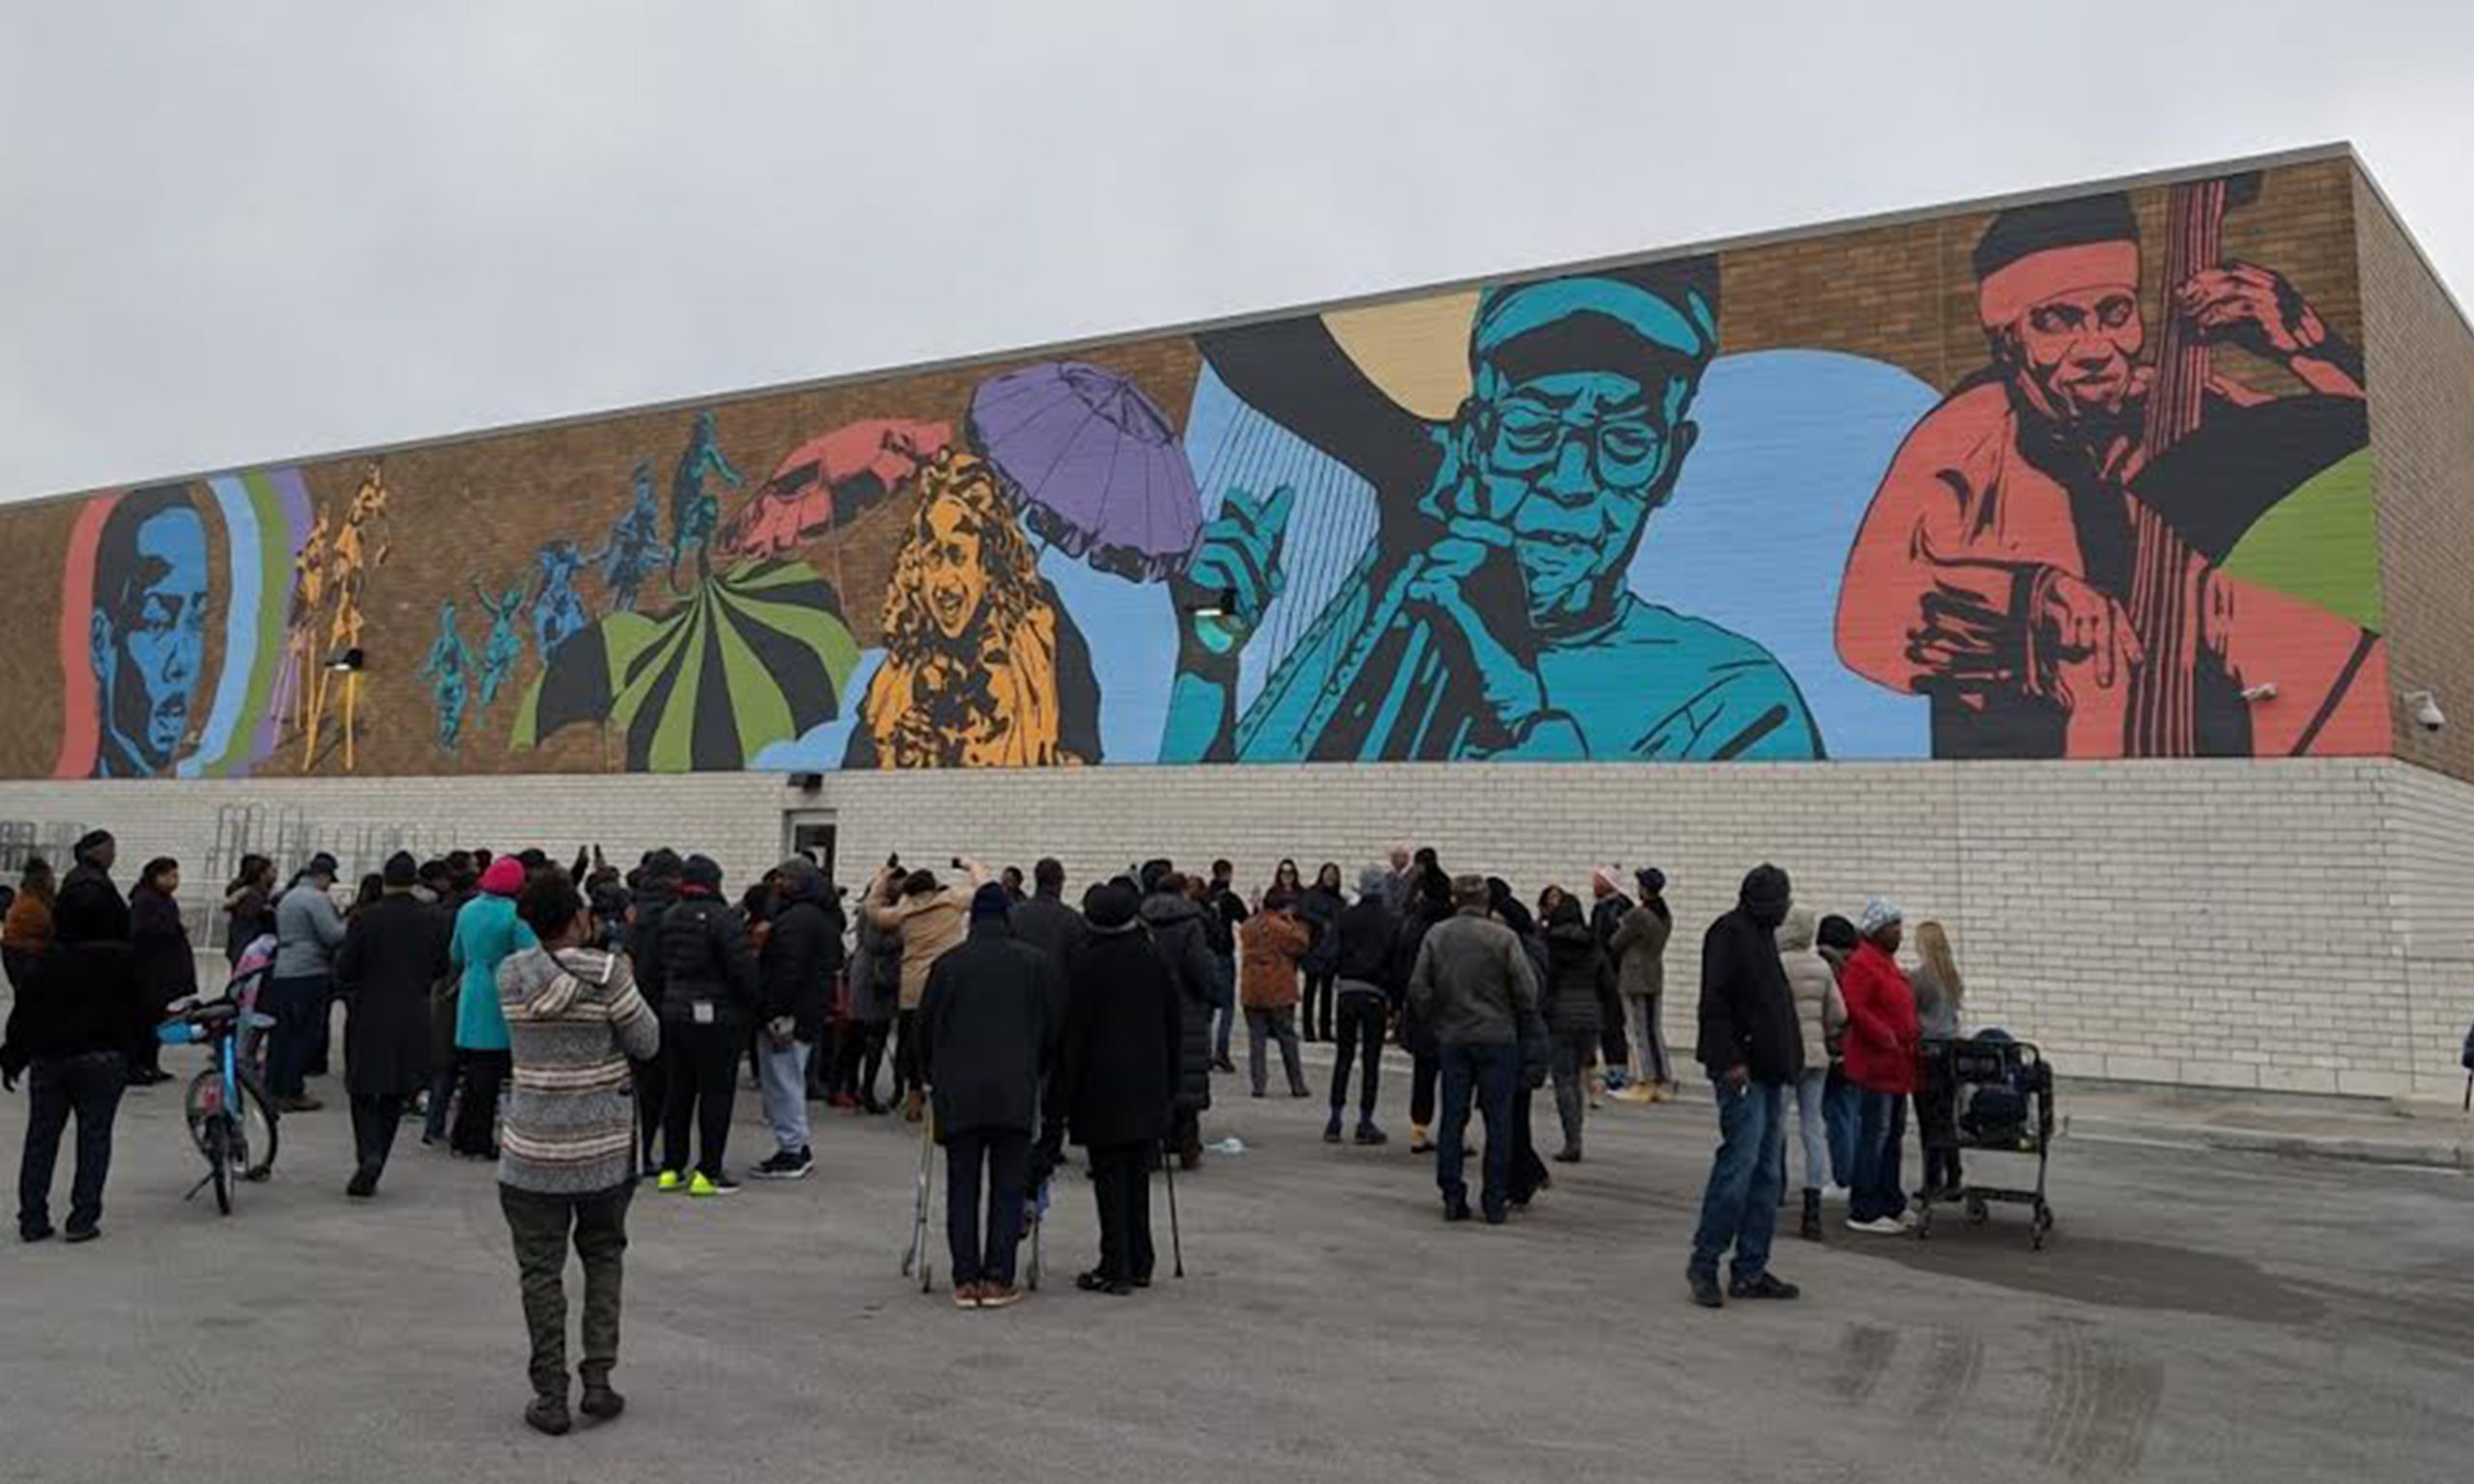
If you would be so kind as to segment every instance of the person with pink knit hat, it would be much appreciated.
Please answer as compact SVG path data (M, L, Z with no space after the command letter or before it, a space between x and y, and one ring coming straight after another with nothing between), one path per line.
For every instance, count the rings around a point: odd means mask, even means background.
M457 913L449 956L462 976L453 1043L462 1095L449 1136L450 1151L461 1157L497 1158L496 1118L500 1094L510 1066L509 1039L496 981L498 967L510 955L538 946L533 932L516 916L515 900L527 882L521 860L504 854L494 860L480 878L480 893Z

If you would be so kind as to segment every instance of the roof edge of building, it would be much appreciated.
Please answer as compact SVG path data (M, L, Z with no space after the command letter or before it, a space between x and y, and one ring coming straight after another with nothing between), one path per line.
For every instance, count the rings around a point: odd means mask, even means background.
M2256 155L1851 216L1519 270L1494 271L1394 289L1165 325L1124 328L1064 340L1011 347L590 410L138 478L5 500L0 509L85 499L114 490L190 482L262 468L376 457L444 442L514 436L567 427L613 417L719 407L780 394L829 389L862 382L933 374L1033 357L1064 357L1155 337L1189 335L1312 314L1374 307L1421 298L1650 262L1755 248L2070 198L2104 191L2147 189L2239 172L2282 168L2335 159L2346 159L2361 174L2462 320L2466 314L2351 143L2340 140Z

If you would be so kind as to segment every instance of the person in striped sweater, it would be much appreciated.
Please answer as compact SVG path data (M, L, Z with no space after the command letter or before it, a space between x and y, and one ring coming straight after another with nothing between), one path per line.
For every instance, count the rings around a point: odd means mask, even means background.
M525 1414L528 1424L552 1436L569 1431L563 1268L570 1237L584 1269L580 1411L603 1421L619 1414L624 1401L608 1384L618 1352L626 1214L637 1178L638 1135L629 1060L647 1063L659 1050L660 1022L637 991L626 956L586 948L593 936L592 916L566 875L552 870L524 888L516 909L539 944L507 956L496 975L514 1067L501 1137L500 1199L512 1238L531 1345L530 1373L535 1394Z

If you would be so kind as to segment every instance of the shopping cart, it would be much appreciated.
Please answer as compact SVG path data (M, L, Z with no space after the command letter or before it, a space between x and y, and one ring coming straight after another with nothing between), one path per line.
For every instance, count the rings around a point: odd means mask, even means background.
M1966 1153L2034 1158L2033 1188L1990 1184L1969 1178L1950 1189L1924 1189L1918 1197L1916 1236L1930 1237L1936 1203L1962 1205L1970 1224L1984 1224L1994 1204L2028 1205L2030 1247L2042 1249L2056 1222L2046 1192L2049 1156L2056 1127L2053 1075L2038 1047L1993 1029L1971 1039L1926 1040L1920 1052L1923 1097L1943 1099L1940 1117L1919 1118L1920 1137L1928 1153Z

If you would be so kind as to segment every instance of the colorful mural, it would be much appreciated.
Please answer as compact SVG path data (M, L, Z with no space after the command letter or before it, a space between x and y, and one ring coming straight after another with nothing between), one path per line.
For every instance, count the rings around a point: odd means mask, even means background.
M2371 460L2345 165L2333 163L1538 278L1014 361L859 381L216 476L1 511L20 576L0 597L59 642L14 660L23 705L0 728L0 774L117 777L322 772L824 770L1376 759L1752 760L2370 754L2391 746Z

